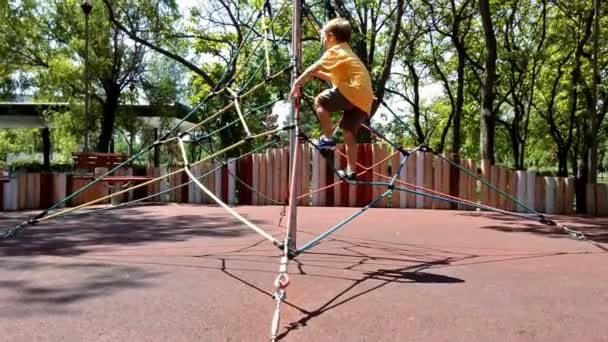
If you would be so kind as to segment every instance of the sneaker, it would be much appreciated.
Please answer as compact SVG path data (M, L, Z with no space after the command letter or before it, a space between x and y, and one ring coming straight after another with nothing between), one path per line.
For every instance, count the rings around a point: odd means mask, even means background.
M320 139L315 142L315 143L320 150L335 150L336 146L336 144L334 140L332 139L327 139L323 136L321 136Z
M347 169L343 170L338 170L337 172L339 177L348 181L355 181L356 179L356 174L353 172Z

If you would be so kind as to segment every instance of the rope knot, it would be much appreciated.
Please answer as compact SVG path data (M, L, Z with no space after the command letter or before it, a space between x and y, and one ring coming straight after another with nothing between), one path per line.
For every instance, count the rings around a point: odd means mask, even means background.
M289 284L290 282L289 277L287 273L281 273L275 280L274 284L277 289L281 289L282 290L286 288Z
M289 285L290 279L289 281L289 276L287 272L287 266L288 260L289 260L287 256L282 256L281 259L280 263L279 274L275 280L274 284L275 288L280 289L284 289Z
M549 219L548 219L542 215L540 215L540 219L539 222L545 224L549 226L557 226L557 224L556 222Z

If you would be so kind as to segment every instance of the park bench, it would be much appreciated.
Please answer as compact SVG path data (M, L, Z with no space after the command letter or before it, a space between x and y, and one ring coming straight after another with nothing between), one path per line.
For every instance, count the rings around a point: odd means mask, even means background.
M72 154L75 170L74 179L83 179L91 181L103 175L112 169L129 159L126 155L119 153L83 152L76 152ZM102 178L100 182L107 185L111 193L117 192L129 186L134 183L147 181L153 179L152 177L128 175L130 165L126 164L111 174ZM117 205L121 203L121 196L113 196L111 199L111 205Z

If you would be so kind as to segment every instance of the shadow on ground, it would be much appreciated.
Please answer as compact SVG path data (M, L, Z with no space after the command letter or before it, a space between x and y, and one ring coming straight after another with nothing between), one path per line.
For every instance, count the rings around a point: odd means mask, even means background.
M105 211L87 215L54 219L24 228L15 236L0 241L0 256L41 255L54 255L71 256L86 253L94 249L98 251L100 246L109 245L139 245L150 242L167 242L184 241L195 237L232 238L252 233L242 223L226 215L206 214L203 207L200 215L184 215L174 214L168 216L154 209L164 206L157 206L150 208L143 207ZM0 220L0 228L6 229L25 220L22 213L4 215ZM266 221L253 219L244 216L255 224L262 225Z
M175 263L151 260L138 261L100 252L97 246L118 244L137 245L152 241L181 241L200 236L226 238L247 234L249 230L241 226L239 222L219 215L198 215L163 217L148 210L135 208L124 212L118 211L63 221L59 224L31 227L17 238L0 245L0 256L48 254L65 256L68 263L43 263L16 258L2 265L9 275L16 275L22 270L49 270L66 275L66 281L56 280L50 283L19 280L16 276L0 282L0 287L10 294L0 309L0 317L46 313L59 314L70 311L70 303L103 296L127 289L157 286L161 274L145 269L152 265L179 268L199 268L212 269L272 300L271 286L262 287L239 271L266 273L271 283L277 273L279 251L263 239L220 252L198 255L193 258L218 260L218 263L185 262ZM442 274L443 270L449 267L557 256L570 253L562 252L539 252L525 251L505 252L500 249L487 249L483 252L470 253L460 248L344 237L338 234L320 243L315 249L301 255L290 263L290 274L314 279L341 280L331 291L318 294L324 300L311 308L286 300L285 304L301 314L297 319L282 325L281 340L293 331L304 327L331 310L340 310L344 304L358 300L386 286L408 286L412 284L440 284L447 286L462 284L465 280ZM486 229L518 231L561 237L560 232L541 233L536 230L545 227L505 216L481 214L501 223ZM23 309L33 305L42 308L34 312ZM95 248L95 255L87 256L80 255ZM590 223L581 218L580 224Z
M12 318L36 315L48 315L67 314L72 312L71 304L97 297L109 296L118 291L149 286L153 285L154 279L162 275L158 272L149 272L140 267L108 264L95 262L69 263L70 264L33 261L21 259L12 259L3 263L2 269L4 274L12 275L11 279L0 280L0 290L3 294L2 306L0 304L0 317ZM45 277L20 277L19 274L25 270L44 273ZM4 294L9 294L5 298Z
M527 233L553 238L571 238L564 230L557 226L549 226L536 221L500 214L482 213L465 213L457 215L463 216L480 217L491 219L499 224L481 227L484 229L489 229L504 232ZM557 221L572 229L582 232L591 240L602 243L608 243L608 218L570 217L561 219L557 217Z

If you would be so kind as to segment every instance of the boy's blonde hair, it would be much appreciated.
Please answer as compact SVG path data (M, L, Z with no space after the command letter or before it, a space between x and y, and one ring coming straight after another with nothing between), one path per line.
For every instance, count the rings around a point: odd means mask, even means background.
M335 37L338 42L349 42L351 35L351 27L349 21L343 18L336 18L329 21L324 25L323 30L326 33L331 33Z

